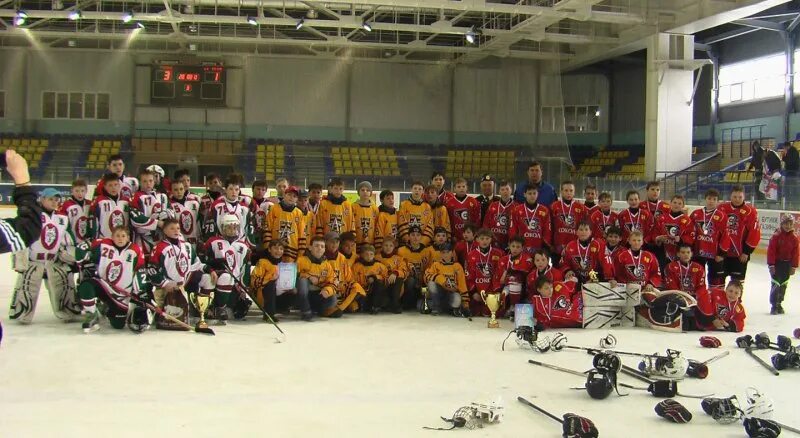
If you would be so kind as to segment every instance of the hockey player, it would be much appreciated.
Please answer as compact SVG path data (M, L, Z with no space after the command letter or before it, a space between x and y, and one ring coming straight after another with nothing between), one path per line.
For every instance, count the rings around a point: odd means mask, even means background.
M467 287L470 298L470 314L477 316L490 316L490 311L481 298L481 291L490 292L495 292L492 287L495 276L500 272L501 259L506 255L500 250L492 245L492 232L486 229L480 229L476 235L477 247L471 250L467 255L466 264L466 275ZM506 308L502 306L496 315L502 317Z
M713 331L711 330L734 332L742 332L744 328L746 316L745 310L741 301L741 297L743 290L743 285L737 280L731 280L724 290L717 288L712 288L705 294L698 296L696 319L697 326L699 330Z
M575 290L576 284L572 282L554 282L543 276L538 278L535 285L537 293L532 299L535 319L544 329L555 328L582 328L583 305L581 292Z
M605 245L605 249L604 253L608 263L613 268L613 261L618 253L626 249L621 243L621 230L616 225L609 227L606 233Z
M157 305L162 308L176 308L184 310L175 317L183 317L184 322L188 322L188 298L186 294L197 294L201 296L210 296L214 289L217 279L217 273L209 266L201 262L198 257L194 246L182 239L179 222L172 218L164 219L162 229L164 237L155 247L148 261L148 274L155 289L154 294ZM180 329L167 320L158 318L157 327L167 329ZM227 312L220 312L215 315L222 324L227 318ZM217 298L218 303L223 298Z
M337 280L333 268L325 257L326 247L325 240L321 237L316 236L311 239L308 252L298 259L298 277L297 284L298 298L303 321L311 321L313 317L313 311L324 317L336 318L341 317L343 312L337 307L337 293L336 284Z
M761 236L761 230L756 207L745 203L744 187L738 184L732 188L730 202L723 203L719 208L719 212L726 222L726 242L721 245L728 248L723 262L725 275L742 282L745 280L748 263L751 255L760 242Z
M366 296L365 305L363 311L373 314L377 314L388 308L390 302L397 302L399 298L390 298L387 280L389 272L386 266L375 259L375 249L372 245L364 244L361 249L360 256L353 266L353 277L356 283L360 284L366 291Z
M159 193L169 196L171 192L171 181L166 177L166 173L162 167L156 164L154 164L147 167L146 170L152 172L155 178L154 190Z
M268 189L268 185L266 181L262 180L257 180L252 183L252 192L253 194L250 209L253 215L253 232L255 236L263 236L266 217L270 208L272 207L273 203L267 199ZM260 239L256 239L259 247L260 247Z
M706 275L703 266L693 261L692 260L693 253L690 245L681 242L678 251L678 259L669 263L664 269L665 275L666 290L679 290L685 292L694 297L698 297L707 292L706 279Z
M201 226L200 215L200 199L194 194L188 191L184 180L174 180L171 185L171 193L170 204L176 218L179 222L181 232L185 240L191 244L196 245L199 239Z
M445 189L445 176L441 172L435 171L431 177L431 185L435 187L437 194L438 203L441 205L445 205L449 198L453 196L453 194Z
M115 175L118 181L120 181L120 195L130 199L135 192L139 190L139 183L136 178L127 176L125 174L125 164L121 155L117 154L114 154L109 156L107 160L106 173L98 182L94 194L94 199L104 194L103 190L108 180L104 177L109 174Z
M223 196L224 188L223 190L221 178L216 173L210 173L205 176L206 192L200 199L200 218L202 225L202 240L211 237L215 234L213 221L208 219L211 215L211 209L212 205L215 201Z
M456 178L454 188L454 193L444 204L447 211L452 233L452 237L456 242L462 240L464 226L468 223L477 224L481 224L481 206L479 201L467 194L467 181L463 178Z
M298 188L298 197L297 206L303 214L305 219L306 229L305 236L309 236L314 235L311 228L313 224L314 220L315 214L310 208L308 200L309 200L309 192L301 188Z
M577 239L567 244L562 255L560 268L564 274L565 278L569 280L574 277L578 283L578 287L592 280L592 271L598 280L603 281L613 279L613 269L607 261L605 254L605 244L602 240L592 238L592 225L586 221L578 224Z
M577 238L577 228L579 224L588 218L587 208L580 201L574 200L575 188L573 181L565 181L561 183L561 198L553 202L550 208L550 212L552 220L553 244L553 252L551 255L554 265L558 267L562 255L567 244Z
M266 250L265 256L259 259L250 277L250 297L265 314L265 320L271 320L278 322L276 311L287 311L293 299L297 300L299 296L295 289L290 291L284 291L281 296L277 296L277 283L279 272L279 265L282 261L284 246L280 240L271 240L265 244ZM297 302L298 309L302 307L302 303Z
M525 250L531 254L537 250L543 248L549 249L552 244L551 220L549 210L544 206L537 203L538 191L536 187L532 186L528 186L525 191L525 196L526 202L513 207L511 213L511 219L509 233L510 238L519 236L525 239Z
M768 247L767 262L772 281L772 285L770 295L771 315L784 314L782 305L788 285L789 279L796 271L800 262L800 241L794 232L794 220L792 214L787 214L781 220L780 227L771 238Z
M520 303L521 299L526 296L525 291L526 279L528 275L534 268L533 258L523 250L524 239L520 237L515 237L508 243L509 254L502 257L494 277L491 290L498 291L502 291L506 298L504 306L509 312L513 312L516 304Z
M404 260L408 269L408 273L404 287L404 294L407 298L404 299L404 303L407 304L411 296L418 297L426 283L424 277L426 269L430 262L427 258L428 253L425 248L421 243L422 235L421 231L419 227L411 227L408 235L410 240L408 244L400 247L397 251L399 256ZM413 301L416 307L417 302Z
M114 329L121 329L127 324L133 332L141 332L147 329L152 322L152 314L144 307L144 303L152 304L152 297L146 281L145 258L139 247L130 241L130 231L127 227L120 226L113 228L110 238L96 240L90 247L84 244L76 249L76 259L95 266L93 278L84 278L78 287L78 291L85 316L82 328L86 334L99 329L100 313L97 308L97 298L103 301L106 308L105 315Z
M441 260L434 262L425 272L425 279L427 286L427 294L421 301L419 308L422 313L429 313L433 315L438 315L442 309L448 311L454 316L469 316L469 299L464 270L460 264L454 261L454 255L451 244L447 243L441 250Z
M430 205L423 199L425 189L421 182L416 181L412 184L410 197L402 202L398 214L398 225L400 241L406 244L409 242L409 238L410 228L418 228L422 235L421 244L426 245L432 241L434 225L432 211Z
M628 284L633 283L640 285L644 290L648 288L659 288L662 284L662 278L659 266L655 255L643 249L644 239L642 231L637 230L632 230L628 239L629 249L619 252L615 258L613 264L614 280L610 281L611 288L615 288L618 283Z
M340 235L338 239L339 241L338 252L343 255L349 267L352 268L359 256L356 243L356 233L352 232L345 232Z
M647 199L645 204L643 207L647 209L654 221L662 215L668 215L671 210L671 204L665 201L661 201L659 198L661 192L660 183L657 181L651 181L646 185Z
M338 234L355 230L352 204L343 196L344 184L339 178L333 178L328 185L328 193L320 202L320 206L315 217L315 225L316 235L323 236L330 232L334 232Z
M375 239L378 211L378 207L373 204L372 197L372 184L366 181L362 181L358 186L359 201L352 206L355 227L357 249L360 255L360 248L364 245L371 245L375 243Z
M511 218L511 213L516 205L513 198L513 190L510 183L506 180L501 180L499 184L499 190L500 196L498 200L492 202L484 215L483 224L483 228L487 228L491 230L493 234L493 243L499 248L505 250L508 244Z
M588 183L584 188L584 201L583 203L586 208L587 214L586 213L587 219L590 219L592 214L599 209L598 198L598 192L597 188L594 184ZM593 235L597 238L602 238L602 234L595 234Z
M362 286L356 282L353 276L352 265L341 252L339 237L335 232L329 232L325 237L325 256L333 272L334 278L333 287L336 292L337 298L337 306L343 312L347 312L354 313L362 309L365 299L366 293ZM353 236L353 247L355 246Z
M323 189L322 185L318 183L312 183L308 186L307 190L309 194L309 208L315 215L318 210L322 197L322 193Z
M33 319L42 282L45 278L52 309L58 319L68 322L81 313L77 302L74 286L68 279L69 267L60 259L61 252L67 251L67 247L73 247L75 244L68 217L57 213L62 195L54 188L47 188L42 191L39 202L43 212L41 216L42 226L39 240L32 243L27 249L14 253L13 268L19 274L13 293L9 314L9 318L28 325Z
M391 238L384 239L382 248L376 259L386 266L388 272L386 282L390 298L389 311L393 313L402 313L403 308L410 309L416 307L416 296L412 285L405 291L403 287L409 275L409 270L406 261L397 253L395 240Z
M275 183L276 189L276 196L267 199L274 204L276 204L283 201L284 194L286 190L290 187L289 180L284 177L277 178ZM318 202L321 200L321 195L322 189L321 185L312 183L309 187L309 190L313 192L310 200L315 201L312 206L316 207L320 206ZM315 190L316 187L319 190ZM316 212L316 208L314 211Z
M464 266L466 266L467 255L477 246L477 242L475 242L475 234L478 230L477 227L472 224L466 224L463 231L463 238L455 243L456 260Z
M88 190L86 181L82 179L77 179L72 182L71 191L71 197L62 203L58 213L68 217L73 238L76 245L86 242L90 243L95 233L93 224L90 218L90 204L86 199L86 195Z
M223 218L228 215L233 215L239 218L240 224L238 239L247 239L249 243L253 243L255 239L253 235L253 231L252 214L249 201L240 197L240 183L238 177L232 176L226 180L224 189L226 193L212 204L206 221L210 224L210 229L214 232L208 238L221 234L222 222Z
M444 228L436 228L434 234L434 240L432 244L425 248L423 256L429 263L423 268L426 269L435 261L441 259L441 249L448 241L448 234Z
M398 238L398 217L396 208L394 206L394 193L389 190L384 190L379 195L381 204L378 208L378 212L375 227L375 246L378 248L382 247L384 240L390 238L396 241Z
M528 297L528 302L533 302L533 297L538 294L536 284L539 277L546 277L554 283L564 281L564 275L560 269L550 266L550 259L549 255L545 249L539 249L533 253L533 260L534 266L527 276L526 281L526 293Z
M481 214L479 224L483 223L485 219L487 210L492 203L500 200L500 197L494 194L494 188L495 182L493 178L490 174L484 174L481 179L480 186L481 194L475 198L479 202L481 209Z
M227 308L233 309L234 318L240 320L245 318L250 302L246 297L241 285L250 284L250 260L251 246L246 239L239 237L240 220L236 215L228 214L223 217L220 234L206 241L202 252L205 256L206 264L212 268L217 274L214 300L216 309L215 313L223 322L227 317Z
M284 244L285 251L283 257L283 262L295 262L306 248L306 231L309 229L306 224L306 217L296 205L299 190L296 186L291 186L285 190L283 200L271 208L267 216L263 238L264 244L274 239L281 240Z
M609 228L616 226L618 222L618 214L611 210L613 201L611 195L606 192L602 192L599 197L599 202L596 209L590 214L589 218L593 225L593 237L605 239Z
M619 227L622 231L622 240L626 245L633 230L637 230L641 232L644 237L644 242L648 243L651 235L653 224L653 219L652 215L648 209L640 206L640 200L638 191L633 190L626 193L626 199L629 207L618 214L618 221Z
M90 209L90 213L95 226L95 238L110 238L112 229L120 226L125 227L130 227L130 212L129 199L120 193L121 187L120 179L114 174L107 174L102 177L103 185L102 194L93 199Z
M430 206L433 219L433 229L441 228L446 230L448 237L448 241L452 233L452 228L446 206L440 201L436 187L432 186L428 186L425 190L426 201ZM452 196L447 196L448 201Z
M696 210L691 213L690 218L693 222L695 239L693 249L695 260L704 267L708 274L710 286L716 288L724 288L724 275L723 256L727 248L721 246L730 243L725 234L727 230L726 219L718 210L719 192L713 188L705 192L705 207Z
M140 190L135 193L130 205L130 214L134 237L134 241L146 255L151 252L160 236L158 230L162 224L164 219L175 216L170 203L166 195L155 191L155 176L150 170L140 172Z
M675 195L670 202L670 211L655 218L653 229L653 235L652 239L659 266L667 266L668 263L678 258L678 245L682 243L689 245L694 244L694 227L690 218L683 212L685 205L683 196L679 195Z
M173 177L173 181L179 181L183 182L186 191L191 193L191 175L189 170L184 168L185 169L179 169L174 172ZM170 194L172 191L170 186L170 188Z

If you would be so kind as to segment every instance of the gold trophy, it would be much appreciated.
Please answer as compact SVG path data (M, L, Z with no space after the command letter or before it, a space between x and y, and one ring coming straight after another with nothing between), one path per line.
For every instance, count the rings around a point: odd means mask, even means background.
M599 282L598 275L598 273L594 270L592 268L588 274L589 280L591 283L595 283Z
M205 313L209 306L211 301L212 297L211 295L200 295L197 293L191 293L190 297L192 304L195 306L199 313L199 320L195 327L197 331L203 330L207 330L209 327L205 319Z
M489 309L491 313L491 317L487 324L487 328L499 328L500 326L499 321L496 320L496 312L500 307L500 293L489 293L487 294L485 290L481 290L480 293L482 299Z

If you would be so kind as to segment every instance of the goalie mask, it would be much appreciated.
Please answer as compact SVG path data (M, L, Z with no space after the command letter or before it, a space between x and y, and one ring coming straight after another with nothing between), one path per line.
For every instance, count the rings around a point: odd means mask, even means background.
M221 226L222 236L228 239L236 238L239 236L240 226L240 221L238 217L230 214L226 214L222 220Z
M716 421L721 424L730 424L738 421L741 416L741 411L736 395L728 398L706 398L702 400L701 405L702 409Z

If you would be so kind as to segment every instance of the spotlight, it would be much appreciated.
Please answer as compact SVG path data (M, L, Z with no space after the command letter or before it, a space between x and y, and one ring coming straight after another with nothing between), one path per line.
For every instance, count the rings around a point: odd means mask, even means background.
M370 24L366 21L365 20L362 24L362 27L365 31L370 32L372 31L372 28Z
M598 117L600 117L601 113L600 109L597 109L595 112L595 116Z
M81 18L81 14L80 10L75 10L68 13L68 19L73 21L77 20Z
M122 15L122 19L123 23L129 23L133 18L133 13L131 12L126 12Z
M141 22L137 22L136 24L137 28L141 29L145 29L145 25Z
M28 18L28 15L26 11L19 9L21 10L17 10L16 17L26 19Z
M251 16L248 16L247 18L247 22L251 25L256 26L258 23L255 17Z
M482 32L473 25L470 29L470 30L466 32L465 37L466 41L470 44L474 44L478 35L480 35Z
M302 18L297 22L296 26L296 30L300 30L304 25L304 19Z
M24 25L26 20L25 18L20 16L16 16L13 21L14 25L18 27Z
M67 44L69 48L70 47L76 47L77 44L75 40L68 40Z

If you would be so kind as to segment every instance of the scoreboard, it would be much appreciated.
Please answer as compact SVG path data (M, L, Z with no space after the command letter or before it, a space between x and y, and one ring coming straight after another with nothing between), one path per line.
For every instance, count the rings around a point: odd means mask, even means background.
M151 104L156 105L192 107L218 107L225 106L225 78L226 74L225 67L221 65L215 64L213 65L156 65L152 66L151 91Z

